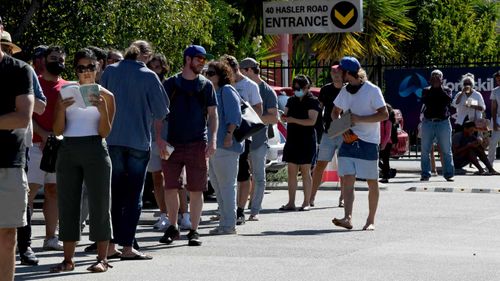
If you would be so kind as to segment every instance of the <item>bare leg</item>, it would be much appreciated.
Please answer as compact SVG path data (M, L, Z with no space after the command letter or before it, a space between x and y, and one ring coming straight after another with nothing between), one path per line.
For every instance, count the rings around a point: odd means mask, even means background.
M41 187L41 185L34 183L30 183L29 186L28 203L30 209L32 213L34 209L33 207L33 203L35 198L38 191Z
M46 225L46 239L49 239L55 237L56 227L57 229L58 216L57 193L56 184L45 184L44 189L44 193L45 199L43 212L44 214Z
M191 220L192 230L197 230L199 224L203 206L203 192L190 192L190 207L191 211L190 216L191 214Z
M342 207L344 206L344 198L343 194L344 188L344 181L343 177L339 177L340 191L339 201L339 205L337 206Z
M315 204L314 203L317 191L322 183L322 181L323 173L329 163L326 161L317 161L316 165L313 170L312 181L312 186L310 202L311 206Z
M344 213L345 211L344 219L350 222L351 223L354 198L355 198L354 192L355 176L353 175L347 175L343 177L345 182L344 187L343 195L344 197Z
M77 242L75 241L63 241L64 255L64 260L67 261L73 261L74 255Z
M311 166L310 164L306 164L304 165L299 165L302 176L303 182L303 184L304 200L302 204L302 207L308 207L310 203L311 195L312 184L311 171Z
M242 182L239 182L238 202L238 208L240 208L245 209L246 203L247 203L250 191L250 180Z
M375 216L377 210L379 197L379 192L378 181L376 180L367 180L368 185L369 189L368 199L369 203L369 214L365 225L362 230L374 230Z
M109 241L98 241L97 244L97 259L100 260L106 260L108 255L108 249Z
M295 205L295 198L297 186L297 181L298 167L297 165L292 163L288 163L287 167L288 173L288 189L289 199L287 205L289 207L294 207Z
M14 279L15 261L15 256L16 234L16 228L2 228L0 231L0 280L10 281Z
M152 177L154 190L154 196L161 213L166 213L166 208L164 192L164 179L162 171L156 171L152 173Z
M177 220L179 207L178 190L176 189L165 189L165 201L167 208L169 220L172 225L176 226L177 224Z

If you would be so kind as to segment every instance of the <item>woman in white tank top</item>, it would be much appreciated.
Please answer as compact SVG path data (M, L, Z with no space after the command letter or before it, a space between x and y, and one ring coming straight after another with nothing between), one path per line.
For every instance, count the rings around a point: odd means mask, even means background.
M74 64L78 79L79 88L73 86L75 90L72 97L60 97L56 106L53 130L55 134L64 136L63 142L58 152L58 157L56 165L57 176L59 205L60 239L64 245L64 260L59 264L51 268L51 272L72 271L75 265L73 259L76 245L80 238L80 210L82 187L84 181L88 191L90 216L90 240L97 241L98 249L97 261L87 269L93 272L104 272L110 267L107 261L109 240L112 236L112 232L110 211L111 163L105 139L111 131L115 110L115 102L112 93L98 85L90 86L95 83L98 64L95 54L89 49L82 49L75 54ZM85 105L84 101L85 95L80 94L85 87L98 89L98 95L88 95L89 104Z

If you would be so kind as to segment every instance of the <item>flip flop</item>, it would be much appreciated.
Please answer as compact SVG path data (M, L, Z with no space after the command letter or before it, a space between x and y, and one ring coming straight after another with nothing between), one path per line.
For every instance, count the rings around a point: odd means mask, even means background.
M291 207L293 206L283 205L277 210L284 211L294 211L296 210L295 206Z
M50 272L53 273L57 273L69 271L73 271L75 269L75 265L74 262L70 261L63 260L63 261L55 266L50 268Z
M308 206L304 206L306 207L301 207L297 210L300 211L309 211L310 209L310 207Z
M107 257L108 260L113 259L120 259L121 257L121 253L117 252L113 254L108 256Z
M133 256L128 257L126 256L121 256L120 260L124 261L129 260L150 260L154 257L141 253Z
M340 227L347 228L345 229L351 230L353 228L352 224L343 219L339 219L336 218L332 219L332 223L337 226Z
M375 228L374 224L367 224L369 225L365 225L363 228L364 231L374 231L375 229Z

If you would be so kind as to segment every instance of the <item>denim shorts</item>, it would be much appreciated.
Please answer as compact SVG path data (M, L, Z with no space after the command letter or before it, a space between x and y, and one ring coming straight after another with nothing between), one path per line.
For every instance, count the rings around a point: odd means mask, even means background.
M365 179L378 179L378 145L360 140L358 140L350 144L343 143L339 149L338 166L338 172L340 176L354 175L358 178Z
M321 139L321 144L320 142L317 159L319 161L324 161L328 162L332 161L333 157L335 153L340 147L343 142L342 135L336 137L332 139L332 138L328 137L328 135L324 133Z

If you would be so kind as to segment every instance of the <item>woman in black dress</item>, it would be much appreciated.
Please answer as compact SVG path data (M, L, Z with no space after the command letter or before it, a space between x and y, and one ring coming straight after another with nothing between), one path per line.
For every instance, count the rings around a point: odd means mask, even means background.
M310 93L311 82L309 78L303 75L298 75L293 80L294 96L288 99L284 114L282 117L284 122L287 122L287 139L283 153L283 161L288 162L288 182L289 200L287 204L282 206L279 210L295 210L295 197L297 186L297 179L298 171L300 170L303 182L304 198L303 204L298 210L305 211L309 210L309 205L312 185L311 170L311 166L316 150L316 137L314 125L320 111L319 100Z

